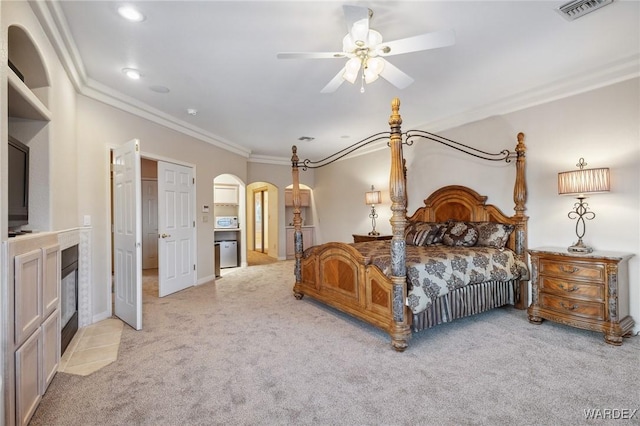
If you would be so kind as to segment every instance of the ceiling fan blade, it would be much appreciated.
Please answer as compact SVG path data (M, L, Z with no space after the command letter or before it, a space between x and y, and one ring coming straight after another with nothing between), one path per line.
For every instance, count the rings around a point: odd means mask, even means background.
M277 54L277 59L324 59L343 58L347 56L342 52L282 52Z
M378 49L380 56L388 56L413 52L449 46L455 44L455 32L452 30L442 30L423 34L393 41L382 43Z
M337 90L343 82L344 81L343 77L342 77L345 71L345 67L343 67L326 86L322 89L320 93L331 93Z
M414 79L393 65L388 61L385 60L385 64L384 68L380 74L381 76L399 89L403 89L407 87L413 83Z
M366 42L368 37L369 27L369 21L370 13L368 8L358 6L344 5L343 8L348 32L351 36L352 40L354 43L358 41Z

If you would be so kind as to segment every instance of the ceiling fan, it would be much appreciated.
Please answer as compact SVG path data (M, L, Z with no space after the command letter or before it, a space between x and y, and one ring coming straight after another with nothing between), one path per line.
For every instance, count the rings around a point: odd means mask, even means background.
M364 92L364 84L372 83L380 76L398 88L403 90L415 81L408 75L383 58L389 56L420 51L453 45L455 41L455 34L453 30L446 30L427 33L383 43L381 34L368 26L374 12L366 7L343 5L348 34L343 39L343 47L341 52L285 52L276 54L279 59L324 59L349 58L342 70L322 89L320 93L331 93L338 89L342 82L346 80L353 84L360 73L361 77L361 92Z

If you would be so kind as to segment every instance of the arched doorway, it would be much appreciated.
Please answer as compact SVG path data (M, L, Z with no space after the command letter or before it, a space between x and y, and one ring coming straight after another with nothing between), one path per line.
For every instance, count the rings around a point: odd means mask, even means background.
M247 225L247 239L246 237L248 265L269 263L277 261L279 248L278 237L279 233L278 224L279 217L278 200L278 188L274 185L270 183L260 181L249 184L246 191L247 199L246 203L247 209L246 219Z

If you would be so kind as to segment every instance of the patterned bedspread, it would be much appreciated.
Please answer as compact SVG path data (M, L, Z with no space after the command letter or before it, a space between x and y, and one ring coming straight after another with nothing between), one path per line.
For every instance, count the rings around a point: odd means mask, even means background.
M419 313L429 307L433 299L446 294L451 290L471 284L489 281L505 281L517 279L528 279L528 269L525 263L517 259L515 255L511 250L488 247L455 247L443 245L423 246L406 245L406 254L408 293L407 304L414 313ZM373 264L379 267L386 275L390 275L390 241L373 241L351 244L365 256L370 256Z

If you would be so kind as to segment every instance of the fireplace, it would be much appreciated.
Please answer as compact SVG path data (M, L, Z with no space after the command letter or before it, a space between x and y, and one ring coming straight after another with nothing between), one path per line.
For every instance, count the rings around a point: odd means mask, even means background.
M61 251L61 347L61 354L64 353L67 347L78 329L78 245L74 245Z

